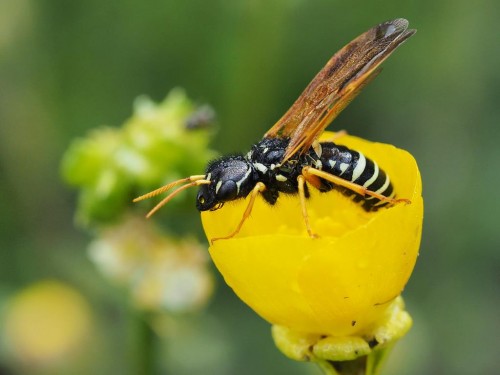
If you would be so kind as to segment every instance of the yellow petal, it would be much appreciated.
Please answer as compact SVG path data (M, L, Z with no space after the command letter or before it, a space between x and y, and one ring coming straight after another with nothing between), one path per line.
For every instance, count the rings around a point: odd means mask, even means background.
M320 237L312 240L307 234L301 212L298 196L281 196L275 206L267 205L262 198L257 199L251 216L244 224L240 233L231 239L216 241L210 249L211 256L222 275L239 297L269 322L302 332L342 336L361 333L383 315L386 308L402 291L412 271L418 254L423 216L420 175L415 161L409 153L389 145L369 142L352 136L344 136L338 142L363 153L376 162L391 178L398 197L411 199L411 205L400 204L368 214L359 205L337 192L320 193L313 191L307 204L312 228ZM207 238L221 237L233 231L240 220L247 203L246 199L226 204L221 210L201 214ZM324 137L331 137L331 133L326 133Z

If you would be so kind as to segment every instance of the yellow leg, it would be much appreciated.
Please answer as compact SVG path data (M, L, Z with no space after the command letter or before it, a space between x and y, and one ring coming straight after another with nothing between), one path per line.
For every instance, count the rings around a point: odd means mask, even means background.
M223 239L229 239L233 237L238 234L242 227L245 221L250 215L257 196L264 191L265 191L266 187L262 182L258 182L255 186L250 194L250 199L248 203L247 207L240 222L234 231L227 236L223 237L212 238L210 241L212 245L215 241Z
M307 211L306 203L305 190L304 191L305 180L304 176L300 175L299 175L297 179L298 181L298 191L300 199L302 213L306 227L308 233L311 238L317 238L318 236L314 233L313 232L310 225L309 218Z
M341 138L346 135L348 135L347 131L345 130L339 130L332 136L327 139L320 141L323 142L334 142L340 138Z
M345 180L340 177L331 174L311 167L303 167L302 174L307 180L309 176L316 176L340 186L344 187L363 196L371 196L380 200L391 204L402 203L410 204L412 202L408 199L398 199L390 198L378 193L371 191L366 188L362 186L349 181Z

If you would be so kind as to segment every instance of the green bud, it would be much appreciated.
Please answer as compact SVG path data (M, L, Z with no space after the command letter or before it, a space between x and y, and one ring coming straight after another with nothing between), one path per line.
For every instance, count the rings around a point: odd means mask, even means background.
M134 104L134 114L119 128L102 128L91 131L86 138L75 140L66 151L61 164L62 176L67 183L79 189L79 196L76 217L79 224L86 226L111 222L119 218L130 206L133 197L176 179L203 172L208 161L217 155L207 147L213 133L213 127L209 125L210 116L203 114L197 114L197 108L187 97L183 89L173 89L162 103L157 104L147 97L139 97ZM174 206L187 203L181 196ZM197 126L196 121L202 122L203 126Z

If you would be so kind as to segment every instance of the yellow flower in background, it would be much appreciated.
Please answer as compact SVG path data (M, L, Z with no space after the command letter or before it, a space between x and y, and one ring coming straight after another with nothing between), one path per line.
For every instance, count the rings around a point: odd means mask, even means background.
M92 320L90 308L87 302L80 293L68 285L55 281L43 281L32 285L24 289L8 301L3 320L3 329L2 340L9 353L16 361L28 366L48 366L64 360L80 346L83 345L91 330Z
M351 136L343 136L337 143L362 152L377 163L391 178L398 197L411 199L412 204L401 204L374 212L366 212L359 205L337 192L319 193L313 189L307 204L312 230L320 236L314 240L307 235L298 196L289 197L282 195L274 207L269 205L261 198L256 201L251 217L245 222L239 234L230 239L215 241L210 250L214 263L237 295L267 321L299 333L342 337L372 333L378 322L384 320L409 279L417 258L421 234L423 214L422 186L418 167L413 157L407 152L386 144L374 143ZM203 227L208 238L223 237L232 231L241 219L247 202L240 200L225 205L221 210L202 213ZM331 133L324 133L323 138L331 137Z

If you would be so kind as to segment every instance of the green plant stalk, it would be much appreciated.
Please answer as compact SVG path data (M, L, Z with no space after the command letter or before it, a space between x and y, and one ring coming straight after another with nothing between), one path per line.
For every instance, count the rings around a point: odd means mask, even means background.
M318 360L317 363L325 375L380 375L381 369L394 345L394 344L374 350L366 356L361 357L348 361L338 361Z
M157 373L156 358L157 345L158 337L149 323L147 314L139 312L135 307L129 305L128 309L129 339L128 352L131 363L130 362L131 374L136 374L153 375Z

